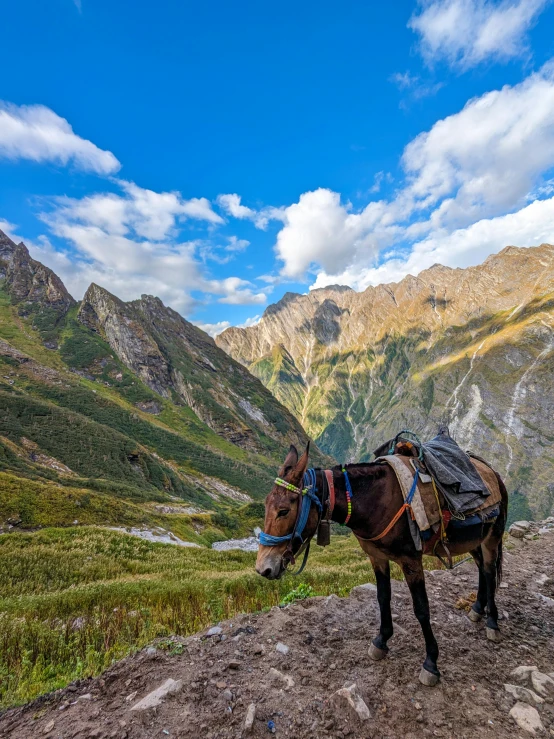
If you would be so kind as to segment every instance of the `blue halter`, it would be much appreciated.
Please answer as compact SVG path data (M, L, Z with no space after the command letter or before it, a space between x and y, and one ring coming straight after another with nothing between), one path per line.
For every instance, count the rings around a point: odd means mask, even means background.
M259 535L259 543L264 546L275 546L291 540L297 537L300 538L300 544L304 543L302 536L308 520L310 509L313 502L315 504L319 512L322 512L322 504L316 494L316 473L314 469L310 467L304 475L302 490L297 490L301 497L301 510L292 533L282 536L274 536L261 532Z

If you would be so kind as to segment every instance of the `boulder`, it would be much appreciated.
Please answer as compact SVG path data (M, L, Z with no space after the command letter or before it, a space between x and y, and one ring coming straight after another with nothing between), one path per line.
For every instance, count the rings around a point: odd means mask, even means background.
M554 697L554 680L546 674L542 673L538 671L534 671L531 675L531 680L534 690L543 698Z
M538 730L540 733L544 728L537 709L527 704L521 702L517 702L510 711L510 715L521 729L534 736Z
M507 693L511 695L517 700L530 705L539 705L545 702L542 698L533 691L520 685L504 684L504 688Z
M523 665L514 669L510 674L511 677L516 679L519 683L527 682L533 672L538 671L538 666L531 666Z
M295 686L295 682L292 676L285 674L274 668L270 668L269 674L272 679L277 680L285 684L286 689L292 688Z
M252 732L256 715L256 703L251 703L248 707L245 719L243 734L246 735L250 734Z
M178 692L182 687L182 680L175 680L169 677L165 682L134 705L130 710L135 711L141 711L150 709L159 706L168 695Z
M338 690L333 694L332 698L339 711L343 711L345 703L348 706L353 717L362 722L368 721L371 717L369 709L359 693L356 683L347 683L344 687Z

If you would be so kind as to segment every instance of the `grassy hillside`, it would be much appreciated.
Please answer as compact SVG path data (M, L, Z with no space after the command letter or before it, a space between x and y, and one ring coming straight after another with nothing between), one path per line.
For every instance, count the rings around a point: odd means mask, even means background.
M177 397L163 397L146 386L135 373L128 369L104 340L77 320L78 306L73 306L56 326L57 351L45 347L41 330L29 316L23 316L0 284L0 466L0 519L0 527L10 519L20 526L69 525L75 520L87 524L163 526L189 541L207 544L230 535L246 534L262 512L247 503L263 497L270 485L284 448L268 435L261 441L265 453L244 449L213 430ZM184 516L155 516L152 510L152 503L177 503L181 500L207 512L203 520L193 523ZM267 416L278 414L279 405L272 399ZM252 378L252 385L262 386Z
M313 588L313 594L324 595L331 593L346 595L352 586L374 580L369 563L353 536L335 536L331 546L323 550L315 546L307 569L300 579L287 577L277 582L268 582L254 572L255 555L238 551L220 552L204 549L184 549L168 545L148 543L121 533L91 527L87 528L47 529L33 533L16 533L0 537L0 557L3 563L0 575L0 705L6 706L25 701L81 677L97 674L116 660L156 638L172 634L187 635L237 613L260 610L280 603L285 596L301 584ZM400 578L400 571L393 565L393 575Z

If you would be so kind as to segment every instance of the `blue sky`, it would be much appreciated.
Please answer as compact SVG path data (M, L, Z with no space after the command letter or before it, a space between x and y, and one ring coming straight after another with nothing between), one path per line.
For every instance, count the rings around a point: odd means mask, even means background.
M253 320L288 290L303 292L339 281L363 290L368 285L399 280L439 262L455 267L475 264L510 243L526 246L554 239L554 5L546 0L437 0L385 3L342 2L211 3L86 0L22 0L3 6L3 58L10 61L0 82L0 228L28 244L33 255L57 271L77 299L93 280L127 300L150 292L209 330Z

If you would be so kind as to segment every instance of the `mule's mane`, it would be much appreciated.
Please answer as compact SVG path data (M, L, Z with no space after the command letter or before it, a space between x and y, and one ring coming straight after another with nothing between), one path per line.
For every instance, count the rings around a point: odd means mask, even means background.
M385 475L387 466L386 463L376 461L372 462L353 463L344 465L336 465L332 468L331 468L334 473L341 473L344 467L351 478L355 478L364 477L368 478L375 477L373 478L382 477L384 473ZM319 471L323 468L315 468Z

